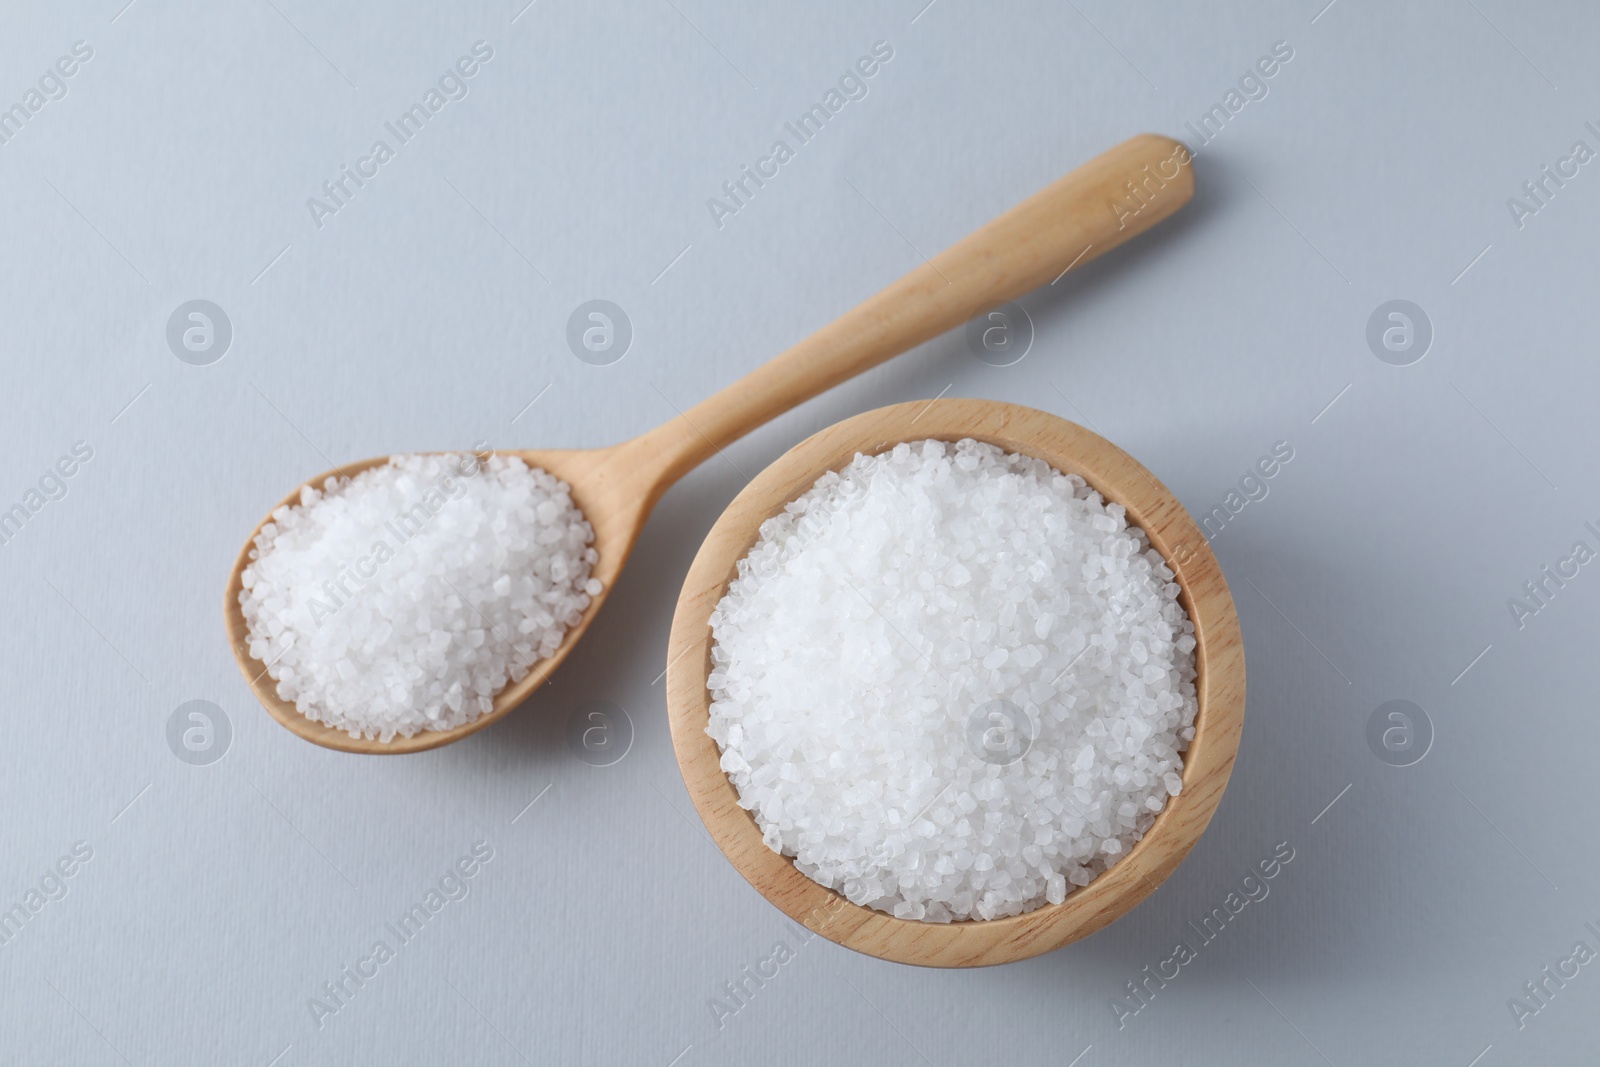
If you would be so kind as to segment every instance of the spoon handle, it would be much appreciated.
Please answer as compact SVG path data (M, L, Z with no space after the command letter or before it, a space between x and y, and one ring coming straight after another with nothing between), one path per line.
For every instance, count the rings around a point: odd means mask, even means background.
M915 346L1037 288L1154 226L1189 202L1194 188L1190 153L1181 143L1163 136L1142 133L1101 154L955 244L823 328L673 420L637 439L641 456L661 474L656 485L662 490L721 448L800 403Z

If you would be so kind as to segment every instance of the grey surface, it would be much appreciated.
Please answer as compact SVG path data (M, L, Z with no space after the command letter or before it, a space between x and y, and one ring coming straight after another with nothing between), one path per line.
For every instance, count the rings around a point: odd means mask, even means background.
M1575 2L1527 7L1504 0L1198 5L831 3L766 14L706 1L401 4L98 2L0 14L0 96L9 104L81 39L95 54L0 152L5 242L0 507L16 502L80 439L95 454L1 551L5 762L0 899L16 902L81 840L94 854L0 952L0 1060L19 1063L966 1063L1048 1063L1434 1064L1577 1063L1593 1057L1600 976L1587 966L1520 1028L1507 1002L1600 925L1593 813L1596 567L1587 566L1519 629L1506 602L1599 522L1593 318L1600 164L1586 166L1519 228L1506 202L1600 121L1599 11ZM676 589L703 534L750 474L814 429L871 407L944 393L1025 402L1092 425L1146 463L1197 514L1211 510L1279 440L1295 457L1215 538L1247 635L1251 696L1239 764L1217 818L1187 863L1138 910L1089 940L1023 964L968 973L913 970L807 942L734 873L700 830L670 754L660 673ZM306 745L273 723L250 696L220 633L221 584L246 532L289 487L331 464L412 448L606 445L666 420L1097 151L1146 128L1181 136L1280 40L1295 56L1198 156L1198 199L1181 219L1025 301L1038 337L1020 364L986 366L956 332L832 392L729 448L664 498L611 602L548 689L506 721L448 749L400 759L355 758ZM895 58L746 208L717 228L705 202L880 39ZM495 50L469 87L319 230L305 203L480 38ZM495 852L469 886L319 1029L308 1003L480 840ZM1112 1002L1283 841L1296 857L1149 1005L1120 1025ZM625 308L636 335L624 360L594 367L566 348L568 314L592 298ZM1393 298L1420 304L1436 332L1426 359L1397 368L1367 348L1368 315ZM1391 699L1420 705L1436 735L1422 762L1394 768L1368 750L1368 717ZM167 318L193 298L223 307L235 336L219 363L192 367L167 348ZM622 760L596 768L568 746L570 718L598 699L626 709L635 739ZM233 735L220 761L195 766L168 749L168 717L197 698L223 708ZM720 1028L707 1002L782 939L797 955Z

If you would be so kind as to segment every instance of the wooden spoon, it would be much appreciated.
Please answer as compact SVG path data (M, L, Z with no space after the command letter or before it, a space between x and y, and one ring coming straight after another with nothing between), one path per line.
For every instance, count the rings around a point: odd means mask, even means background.
M1086 163L948 249L758 369L670 421L632 440L599 450L536 450L511 453L569 483L573 499L594 528L599 559L592 572L604 587L553 655L539 662L524 679L498 692L492 711L461 727L380 741L357 738L308 719L278 695L264 664L250 656L248 629L241 611L242 573L249 562L260 523L238 555L225 595L225 626L237 661L259 700L280 723L307 740L334 749L366 753L413 753L459 740L504 716L542 685L580 639L614 585L646 519L664 491L717 450L804 401L915 346L1045 284L1156 225L1190 201L1194 184L1188 150L1170 138L1145 133L1130 139ZM381 457L349 464L317 476L309 484L319 486L332 475L348 476L389 461ZM298 488L280 504L298 503Z
M1086 936L1129 911L1157 887L1188 854L1219 804L1237 753L1245 705L1245 667L1241 631L1230 592L1206 539L1184 507L1149 471L1111 442L1075 424L1042 411L993 401L948 399L905 403L869 412L828 427L790 450L754 478L721 515L696 555L678 603L670 638L667 680L669 720L675 752L690 796L713 838L742 876L793 920L846 947L887 960L929 966L954 967L991 965L1030 957ZM1182 604L1196 628L1197 706L1194 737L1183 757L1182 788L1128 855L1058 904L1003 919L940 924L904 919L858 905L800 873L791 859L771 851L720 765L720 750L706 731L709 719L710 617L766 521L811 487L824 472L847 466L858 453L875 454L903 441L972 438L1044 460L1057 469L1079 475L1108 500L1125 505L1129 522L1142 528L1175 572Z

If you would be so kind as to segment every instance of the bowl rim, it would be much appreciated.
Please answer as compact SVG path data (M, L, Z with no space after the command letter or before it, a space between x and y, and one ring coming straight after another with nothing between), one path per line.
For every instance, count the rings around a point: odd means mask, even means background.
M1142 465L1113 443L1092 431L1050 413L1005 402L954 398L900 403L860 414L823 429L790 449L751 480L717 519L695 556L677 603L668 648L667 701L672 743L688 793L709 833L739 873L780 910L808 929L852 950L893 962L940 967L985 966L1029 958L1087 936L1125 914L1157 888L1192 849L1220 803L1237 753L1245 705L1245 662L1237 613L1221 569L1203 533L1181 503ZM1181 601L1195 625L1198 708L1193 739L1184 755L1183 786L1128 855L1059 903L1007 918L940 923L905 919L852 903L798 871L791 858L769 850L720 764L721 750L705 730L709 719L710 617L765 522L812 486L821 473L848 465L858 452L874 454L903 441L973 439L1045 460L1058 470L1079 475L1109 502L1122 504L1177 575Z

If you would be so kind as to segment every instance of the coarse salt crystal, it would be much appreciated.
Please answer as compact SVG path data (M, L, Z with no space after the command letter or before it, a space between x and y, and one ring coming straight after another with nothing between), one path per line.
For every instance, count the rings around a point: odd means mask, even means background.
M1197 710L1192 624L1179 602L1171 571L1119 505L1038 460L968 440L903 443L830 474L766 524L713 615L710 734L722 750L722 764L772 849L794 858L798 870L852 900L904 918L940 922L1016 915L1062 899L1125 856L1181 785L1182 761Z
M558 649L567 629L603 589L589 573L597 558L592 529L572 500L567 484L513 456L396 455L386 464L303 491L298 505L278 509L255 539L239 602L251 636L250 651L277 683L277 693L307 717L358 737L389 739L465 725L492 708L492 695Z

